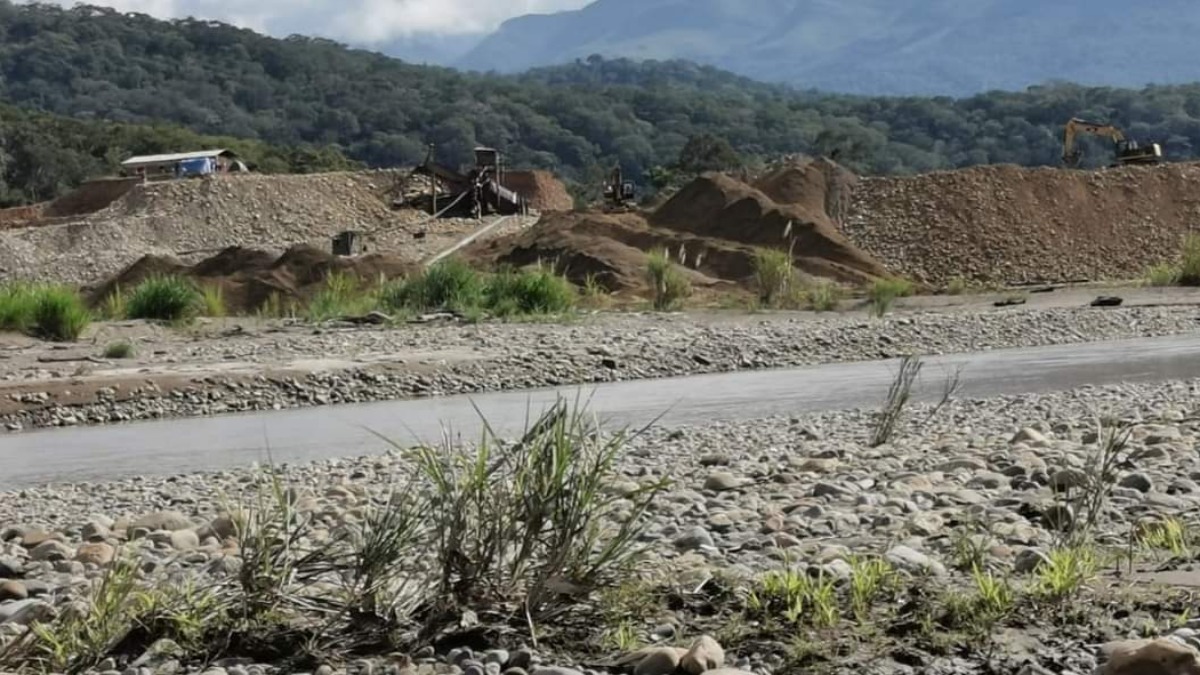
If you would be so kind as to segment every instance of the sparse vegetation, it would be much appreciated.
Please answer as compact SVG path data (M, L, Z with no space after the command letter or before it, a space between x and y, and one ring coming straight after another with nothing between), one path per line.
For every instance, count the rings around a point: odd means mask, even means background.
M128 318L173 322L185 322L195 317L201 308L202 295L191 281L181 277L168 275L148 278L137 285L126 300L126 313Z
M804 288L804 298L808 307L814 311L819 312L836 311L844 294L842 288L835 282L819 278Z
M575 306L577 294L573 286L564 277L554 274L552 270L539 264L532 269L519 271L506 270L490 276L486 281L482 296L485 307L494 315L504 317L508 316L561 314L570 310Z
M29 329L37 299L37 290L35 286L22 282L10 282L0 286L0 329L18 332L24 332Z
M73 289L64 286L18 282L10 282L0 286L0 330L24 332L41 339L60 341L76 341L90 323L91 316L78 293Z
M1166 287L1178 285L1180 280L1180 272L1177 266L1169 263L1162 263L1151 266L1147 271L1145 277L1145 283L1150 286L1157 287Z
M111 343L105 347L103 354L104 358L111 359L125 359L132 358L135 354L135 349L133 344L127 340L123 340Z
M1200 286L1200 234L1189 234L1184 239L1178 273L1178 283L1185 286Z
M764 307L773 307L789 296L790 291L795 282L795 272L790 251L775 249L761 248L755 251L754 264L755 278L760 301Z
M946 291L948 295L961 295L967 292L970 288L970 282L966 279L962 277L954 277L948 283Z
M650 253L647 257L647 280L651 287L653 295L653 307L659 311L669 311L679 306L692 292L691 283L679 267L673 263L666 251Z
M37 290L30 331L33 335L42 339L60 341L76 341L91 322L91 315L78 293L73 289L61 286L46 286Z
M404 280L388 284L381 294L381 303L386 308L407 308L418 311L425 311L442 309L460 311L480 306L485 282L479 273L464 262L456 258L449 258L433 265L418 274Z
M1192 537L1186 523L1176 518L1168 518L1144 523L1138 529L1137 540L1143 547L1156 551L1163 551L1175 557L1187 556L1191 549Z
M872 283L868 291L871 314L876 317L883 317L889 312L896 299L910 296L916 291L912 283L904 279L892 278L894 279L878 279Z
M1059 603L1074 596L1087 584L1094 580L1100 568L1099 556L1092 546L1074 546L1066 548L1059 548L1050 552L1046 561L1037 568L1035 581L1033 590L1036 596L1048 602Z
M328 273L321 286L306 307L307 317L313 321L324 321L337 318L364 314L375 308L376 300L372 293L359 278L344 272L335 270Z
M911 355L906 355L900 359L899 368L890 387L882 409L877 413L872 432L871 444L874 448L887 443L891 440L897 426L901 420L911 397L912 388L920 374L923 364L921 358Z
M228 312L226 305L222 288L217 285L205 285L200 288L201 296L201 302L203 309L203 315L212 318L218 318L225 317Z

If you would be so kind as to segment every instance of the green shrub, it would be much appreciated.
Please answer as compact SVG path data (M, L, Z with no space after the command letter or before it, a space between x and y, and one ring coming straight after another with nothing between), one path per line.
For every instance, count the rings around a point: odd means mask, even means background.
M765 306L774 306L787 296L796 276L790 252L774 249L760 249L755 252L754 263L755 277L761 303Z
M376 303L376 298L364 285L361 280L349 274L339 271L333 271L328 274L321 287L308 304L307 313L310 320L319 321L340 317L365 314L373 309Z
M226 316L227 310L222 288L216 285L205 285L200 289L201 295L201 301L204 316L214 318L218 318Z
M32 285L22 282L12 282L0 286L0 330L24 332L31 326L38 298L38 288Z
M1200 286L1200 235L1194 234L1189 234L1184 239L1182 255L1178 271L1178 284L1186 286Z
M1169 263L1163 263L1152 266L1147 270L1145 280L1146 284L1150 286L1161 287L1174 286L1178 284L1180 279L1180 272L1178 267Z
M961 295L967 292L970 288L969 283L964 277L956 277L951 279L947 287L947 294L952 295Z
M914 293L914 285L906 279L877 279L871 286L868 292L872 316L881 317L886 315L896 298L907 297Z
M128 318L177 322L191 320L201 308L202 298L201 294L189 280L176 276L158 276L147 279L139 284L130 295L126 302L126 310Z
M576 300L576 293L573 286L564 278L540 266L533 270L518 272L504 271L487 278L483 293L484 306L497 316L557 314L568 311L574 307Z
M690 281L680 268L673 263L665 252L656 252L648 255L647 270L647 279L652 288L654 309L661 311L669 310L678 306L690 295L692 290Z
M479 273L461 260L447 259L431 266L422 272L403 281L387 285L380 293L380 303L388 309L405 308L416 310L446 309L464 311L481 305L484 283Z
M30 329L32 334L43 339L59 341L76 341L90 323L91 316L82 299L76 291L67 287L47 286L37 292Z
M843 296L842 288L835 282L821 279L814 282L806 288L804 294L806 302L809 308L818 312L835 311Z
M127 340L122 340L107 345L103 354L104 358L113 359L126 359L135 356L135 350L133 344Z

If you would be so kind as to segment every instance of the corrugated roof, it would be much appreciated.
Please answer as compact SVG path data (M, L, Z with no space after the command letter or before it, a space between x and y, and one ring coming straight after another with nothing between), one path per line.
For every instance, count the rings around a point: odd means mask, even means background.
M213 150L197 151L184 153L164 154L132 157L122 162L122 166L127 166L141 164L152 164L181 161L191 159L195 159L215 157L222 155L228 152L226 149L215 149Z

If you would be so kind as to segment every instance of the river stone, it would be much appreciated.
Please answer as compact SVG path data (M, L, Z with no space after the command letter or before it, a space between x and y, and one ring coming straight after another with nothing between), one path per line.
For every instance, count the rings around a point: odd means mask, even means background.
M679 649L668 647L653 648L646 651L636 665L633 671L633 675L671 675L676 671L684 652Z
M716 472L709 475L704 484L704 489L719 492L727 491L737 489L742 485L742 481L737 477L730 473L726 472Z
M1064 492L1084 488L1089 483L1087 474L1083 471L1078 469L1069 468L1057 471L1051 475L1049 485L1056 492Z
M24 566L21 561L14 558L8 558L0 557L0 579L5 579L18 578L24 574Z
M678 537L674 541L675 547L684 550L694 550L706 547L714 547L715 543L710 533L702 527L696 526L686 530Z
M27 625L34 621L46 620L54 615L54 607L38 599L25 599L0 605L0 624Z
M91 521L82 525L81 532L81 536L84 541L103 541L112 535L109 527L101 523L95 521Z
M947 570L943 564L920 552L907 546L900 545L892 548L885 554L885 558L891 563L902 570L917 574L931 574L935 576L946 576Z
M11 600L25 600L28 596L28 591L25 585L19 581L11 580L2 580L0 583L0 602Z
M113 560L115 556L115 548L106 542L88 542L80 545L74 557L75 561L85 564L92 564L98 566L104 566L110 564Z
M1153 484L1150 478L1142 473L1131 473L1121 478L1118 484L1122 487L1129 488L1145 493L1149 492L1153 489Z
M532 671L531 675L583 675L580 671L570 668L555 666L539 666Z
M52 540L46 540L39 544L30 551L30 559L34 561L49 561L66 560L74 557L74 551L68 546L60 541L51 539Z
M150 531L174 531L192 528L194 524L183 514L177 511L161 511L145 515L131 523L129 527L130 530L143 529Z
M1010 443L1014 444L1023 443L1031 445L1042 444L1049 442L1045 435L1035 429L1026 427L1020 430L1011 438Z
M691 646L684 655L679 665L682 670L692 675L698 675L723 666L725 661L725 653L720 644L710 636L704 635L697 639Z
M169 542L173 549L180 551L189 551L198 548L200 544L199 536L195 530L187 529L182 530L177 530L170 533Z
M1042 565L1049 562L1048 556L1040 550L1035 548L1026 548L1017 553L1014 563L1014 571L1023 574L1029 574L1033 573Z

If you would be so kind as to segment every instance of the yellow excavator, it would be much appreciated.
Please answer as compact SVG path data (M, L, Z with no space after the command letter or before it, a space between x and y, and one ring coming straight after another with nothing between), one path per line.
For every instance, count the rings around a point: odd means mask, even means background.
M1111 139L1114 143L1116 154L1116 161L1112 166L1121 166L1133 164L1156 164L1161 162L1163 157L1161 146L1157 142L1141 146L1135 141L1127 139L1122 131L1113 125L1087 121L1074 117L1066 125L1064 136L1063 161L1069 167L1078 167L1082 156L1082 151L1076 148L1076 136L1081 133L1087 133Z

